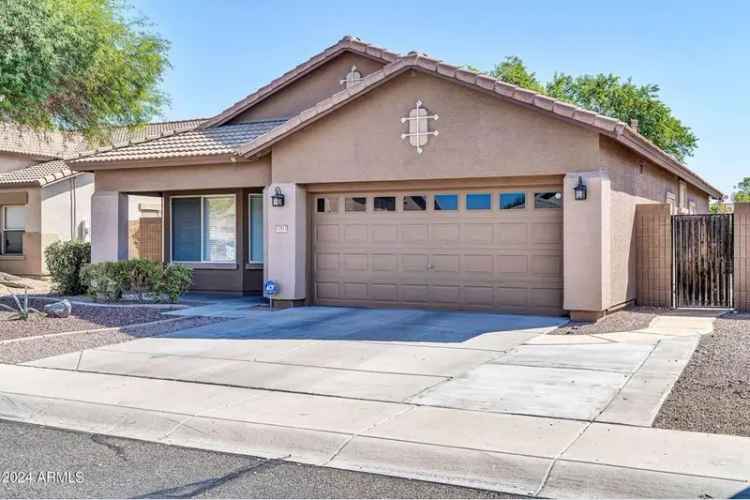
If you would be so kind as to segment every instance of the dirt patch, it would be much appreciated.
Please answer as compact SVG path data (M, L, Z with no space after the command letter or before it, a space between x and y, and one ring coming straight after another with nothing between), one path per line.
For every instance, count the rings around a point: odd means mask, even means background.
M150 322L168 318L161 314L166 310L143 306L121 307L115 307L92 305L73 304L71 317L65 318L46 318L35 314L27 321L9 319L12 313L4 311L0 312L0 341L9 339L58 333L114 327ZM49 299L29 298L29 306L42 311L45 304L53 302ZM15 308L15 304L10 297L0 297L0 302Z
M716 320L714 333L702 337L696 350L655 420L654 427L691 431L750 436L750 351L750 314L730 314Z
M172 321L150 325L115 328L107 331L75 333L68 335L45 337L30 338L3 344L0 350L0 363L22 363L57 355L119 343L125 342L139 338L161 335L188 328L196 327L224 321L224 318L194 317L178 318Z
M559 327L549 334L556 335L586 335L632 331L647 328L652 320L658 315L668 313L668 309L644 307L630 307L610 314L595 323L574 322L572 321Z

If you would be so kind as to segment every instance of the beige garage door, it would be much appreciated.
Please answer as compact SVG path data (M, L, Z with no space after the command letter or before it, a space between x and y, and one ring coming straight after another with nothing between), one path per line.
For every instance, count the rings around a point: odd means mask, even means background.
M560 187L503 190L368 192L313 195L312 218L312 292L316 303L323 305L434 307L453 309L478 309L514 312L557 314L562 312L562 215Z

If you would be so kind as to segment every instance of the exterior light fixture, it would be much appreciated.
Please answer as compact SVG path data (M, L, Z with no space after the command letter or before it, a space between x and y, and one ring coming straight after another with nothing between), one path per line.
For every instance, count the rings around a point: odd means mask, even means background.
M281 191L280 187L276 186L274 194L271 196L272 206L275 207L283 207L285 204L285 195Z
M579 176L578 183L574 188L575 200L582 201L587 199L587 186L583 182L582 176Z

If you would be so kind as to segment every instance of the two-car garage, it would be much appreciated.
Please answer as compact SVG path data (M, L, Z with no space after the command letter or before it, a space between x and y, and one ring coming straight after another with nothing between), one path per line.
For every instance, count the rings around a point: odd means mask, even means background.
M488 189L405 190L316 193L311 196L312 296L315 303L322 305L433 307L452 309L478 309L529 313L562 314L562 211L561 186Z

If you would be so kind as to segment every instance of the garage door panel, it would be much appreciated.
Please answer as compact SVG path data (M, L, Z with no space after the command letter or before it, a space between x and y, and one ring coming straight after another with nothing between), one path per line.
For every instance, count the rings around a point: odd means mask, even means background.
M462 242L468 244L492 245L493 239L493 224L489 223L467 223L462 225L463 235Z
M343 231L343 241L349 243L368 243L368 226L364 224L344 224Z
M347 253L342 255L341 259L342 261L342 267L341 265L343 271L366 272L369 268L368 262L369 258L367 254L355 254Z
M359 283L355 283L347 282L343 284L343 290L344 292L343 297L349 300L368 300L368 286L367 282Z
M497 273L504 274L526 274L528 271L528 255L497 255L495 258Z
M495 310L512 312L557 313L562 312L562 209L536 209L527 203L526 209L500 210L497 205L499 193L494 191L492 210L465 210L465 193L460 193L458 210L433 211L433 196L441 191L417 193L427 197L427 210L404 211L402 206L403 194L395 193L397 201L396 211L373 212L373 199L378 193L356 195L368 197L367 212L345 212L341 203L338 212L317 213L313 204L313 299L320 304L419 306L453 309ZM341 199L352 196L349 192L329 196ZM533 187L525 190L528 200L533 200Z
M515 222L513 223L496 223L494 226L494 231L495 243L501 246L524 246L528 244L528 223Z
M400 230L401 242L406 244L417 243L423 243L429 241L429 225L425 223L421 224L404 224L400 225Z
M463 260L463 265L462 270L467 273L482 273L492 275L494 272L494 255L471 255L464 255Z
M401 254L401 270L404 272L414 272L423 273L429 270L429 255L425 254Z

